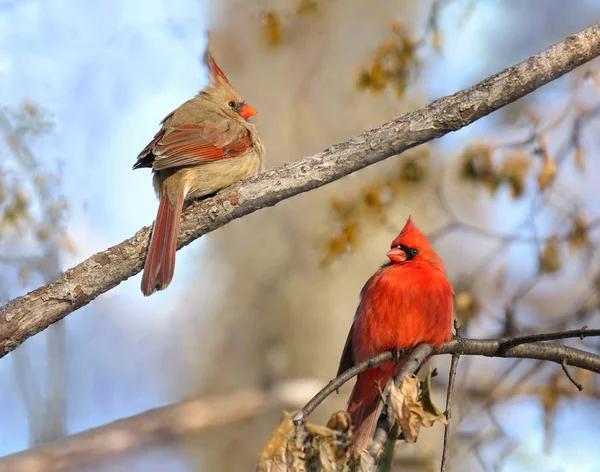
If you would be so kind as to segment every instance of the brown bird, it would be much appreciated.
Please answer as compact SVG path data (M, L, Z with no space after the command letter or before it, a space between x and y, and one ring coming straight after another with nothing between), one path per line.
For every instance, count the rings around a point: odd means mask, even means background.
M254 125L246 121L256 114L256 110L247 104L232 86L208 51L203 58L209 70L210 83L194 97L165 117L157 134L139 155L133 169L148 167L153 168L153 184L160 201L146 258L141 285L141 290L145 296L166 288L173 278L181 213L185 201L207 196L244 178L255 174L264 168L265 150Z

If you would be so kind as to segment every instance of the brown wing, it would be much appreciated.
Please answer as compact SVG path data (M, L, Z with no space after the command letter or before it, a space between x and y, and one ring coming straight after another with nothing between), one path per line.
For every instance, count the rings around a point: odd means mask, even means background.
M193 165L199 165L218 160L235 157L244 153L251 144L251 138L246 129L241 125L226 119L212 121L208 126L196 125L189 125L163 126L138 157L138 161L133 168L146 167L151 167L155 170L162 170L170 168Z
M354 323L353 323L347 338L340 361L338 371L336 375L337 377L355 365L353 354L352 338L353 336Z
M175 110L169 114L160 122L161 128L155 135L151 142L141 151L137 158L136 162L133 166L133 169L149 167L153 167L152 166L154 159L154 155L152 154L152 150L158 141L163 137L165 130L164 124L172 117L175 112Z

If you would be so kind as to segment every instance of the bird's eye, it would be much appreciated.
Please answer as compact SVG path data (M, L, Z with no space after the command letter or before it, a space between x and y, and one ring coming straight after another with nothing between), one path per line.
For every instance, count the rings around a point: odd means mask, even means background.
M415 248L412 248L408 250L413 257L419 254L419 250Z
M229 101L228 104L228 106L232 107L230 108L235 108L236 104L235 101Z

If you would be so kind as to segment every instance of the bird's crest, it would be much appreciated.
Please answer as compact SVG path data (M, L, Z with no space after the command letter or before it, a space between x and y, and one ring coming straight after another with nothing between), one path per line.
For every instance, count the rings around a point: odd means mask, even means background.
M412 248L416 248L423 253L426 252L433 252L427 238L416 226L413 222L410 215L404 227L398 236L394 240L391 245L391 247L399 245L403 245Z
M225 83L230 85L229 81L212 56L207 48L204 55L204 61L209 71L209 78L212 85L215 85L219 83Z

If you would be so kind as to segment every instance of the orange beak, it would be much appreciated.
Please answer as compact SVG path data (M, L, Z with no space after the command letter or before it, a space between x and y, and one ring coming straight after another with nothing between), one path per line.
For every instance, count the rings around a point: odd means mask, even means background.
M386 255L392 262L397 263L406 262L407 258L405 251L397 247L392 247L388 252Z
M239 114L240 112L241 117L247 120L256 114L257 112L255 109L247 104L244 104L241 108Z

